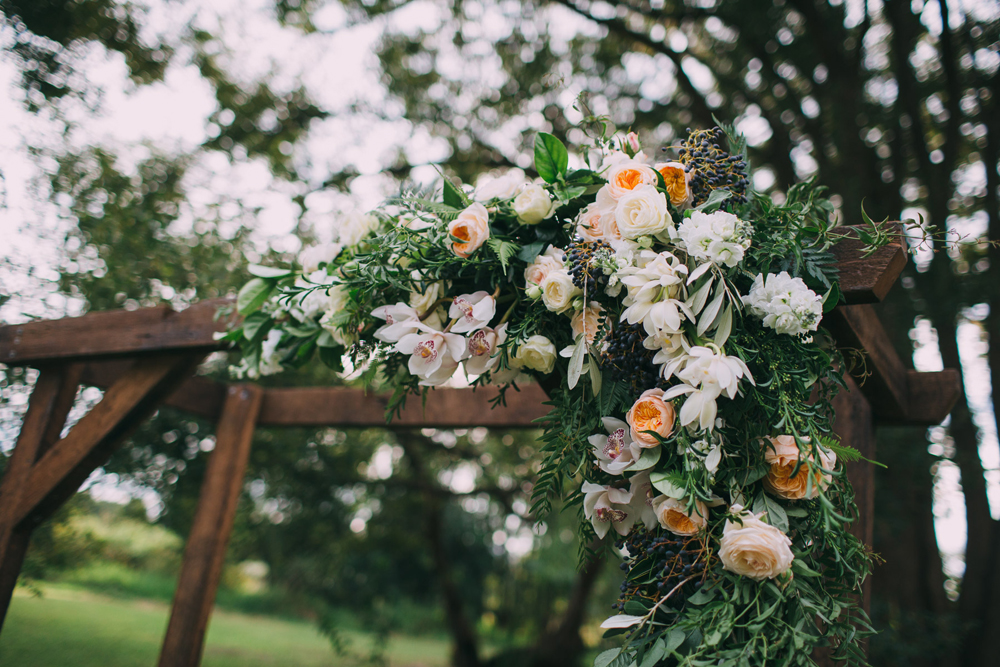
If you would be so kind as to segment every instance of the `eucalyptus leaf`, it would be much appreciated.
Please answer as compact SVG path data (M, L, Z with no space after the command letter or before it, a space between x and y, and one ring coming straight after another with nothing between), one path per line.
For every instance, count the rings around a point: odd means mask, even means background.
M603 381L602 373L593 355L590 355L590 359L588 365L592 391L595 397L601 392Z
M677 499L685 498L686 493L684 488L677 485L668 479L668 474L661 472L655 472L650 474L650 481L653 487L668 496Z
M720 348L725 344L731 334L733 321L733 308L732 304L727 304L721 315L715 335L713 339L713 343Z
M683 644L686 638L685 632L677 628L673 628L667 635L665 640L664 651L665 655L671 654Z
M575 348L569 362L568 373L568 387L571 389L575 388L583 371L583 364L587 351L587 347L584 335L582 333L577 336L575 343Z
M708 299L711 293L711 289L714 282L714 278L710 276L706 282L689 298L687 302L693 313L697 314L701 311Z
M642 448L639 459L631 466L626 470L629 472L637 472L649 469L657 463L661 457L662 446L648 448Z
M653 667L666 656L665 644L665 640L661 637L649 648L639 665L639 667Z
M710 192L708 199L693 210L705 213L709 213L718 209L722 203L731 197L731 192L725 189L715 189Z
M270 279L280 279L292 275L293 273L292 269L283 269L275 267L271 267L254 264L248 266L248 272L252 275L258 277Z
M697 335L700 336L707 331L715 320L721 307L726 294L725 288L721 286L717 290L717 294L713 300L699 317L697 329Z

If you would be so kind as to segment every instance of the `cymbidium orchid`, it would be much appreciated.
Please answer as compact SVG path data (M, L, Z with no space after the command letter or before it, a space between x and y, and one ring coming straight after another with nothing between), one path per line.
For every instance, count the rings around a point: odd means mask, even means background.
M637 517L633 508L630 504L632 497L632 492L610 486L605 486L584 482L581 488L585 495L584 500L584 507L585 517L591 521L598 537L603 538L612 527L619 534L624 536L628 534L635 522Z
M373 334L375 338L381 341L393 343L398 341L404 336L422 328L420 316L415 309L404 303L380 306L372 311L372 316L379 319L385 320L386 324L378 328Z
M620 475L635 464L641 455L642 449L630 437L628 424L621 420L610 417L603 417L602 422L608 434L595 434L590 436L588 440L592 447L598 466L604 471L613 475Z
M485 291L478 291L471 294L464 294L454 298L449 310L449 317L456 321L449 330L454 333L465 333L475 331L486 326L495 315L496 305L494 298Z
M506 339L507 324L505 323L495 328L484 327L470 334L467 339L467 347L468 357L464 363L466 373L473 375L480 375L493 369L499 361L500 357L498 348Z
M410 373L420 378L420 384L426 386L436 386L448 380L457 368L459 362L463 360L467 354L467 343L464 337L456 334L439 332L419 323L418 331L401 336L395 347L396 351L410 356L408 366Z

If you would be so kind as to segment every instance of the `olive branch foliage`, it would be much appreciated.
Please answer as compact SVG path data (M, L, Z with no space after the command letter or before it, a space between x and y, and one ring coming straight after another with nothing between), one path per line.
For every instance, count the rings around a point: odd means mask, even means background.
M791 186L781 204L752 191L744 204L735 204L727 191L712 193L702 210L724 209L753 224L752 243L740 265L731 269L714 268L689 287L714 300L715 322L731 318L725 332L711 339L705 328L685 323L692 344L714 344L745 362L756 383L743 382L735 399L719 399L720 425L713 436L722 444L723 459L713 476L694 444L698 435L678 427L660 443L654 483L681 490L691 509L697 501L743 505L790 536L795 557L790 575L758 582L723 569L710 544L705 550L708 566L702 587L682 604L668 594L658 599L629 598L623 611L643 618L638 627L610 629L606 635L626 634L624 644L599 655L595 667L814 665L813 648L827 647L849 666L866 664L858 641L873 630L854 597L869 572L871 559L863 543L846 529L858 512L842 464L829 472L818 467L820 448L836 453L841 461L857 460L861 454L836 437L832 429L834 396L844 388L845 358L822 327L812 339L775 333L745 311L738 295L747 294L757 275L787 271L824 297L827 312L841 301L831 246L845 236L833 220L834 207L813 179ZM318 321L301 322L289 313L309 292L332 289L330 284L313 284L291 269L252 267L253 278L240 292L236 306L245 319L224 336L240 346L247 366L260 364L263 341L276 326L283 334L278 350L284 366L299 367L315 357L338 371L346 354L366 385L393 390L386 419L397 415L411 395L426 397L429 389L407 370L405 357L371 335L379 324L370 313L379 306L402 302L440 282L449 296L487 289L497 301L497 317L508 326L496 371L507 370L519 344L535 334L544 334L560 349L575 344L566 316L548 311L527 295L523 270L549 246L564 248L574 239L576 217L604 182L596 168L569 169L567 149L553 135L539 134L535 144L535 167L556 205L555 215L537 225L520 225L508 200L490 201L490 240L468 259L453 254L447 224L472 203L470 193L444 176L441 190L408 186L381 206L379 234L344 250L335 260L336 283L348 292L347 307L333 319L345 331L356 332L356 342L345 350ZM557 358L553 373L538 378L549 395L549 415L544 419L530 512L541 521L559 498L563 507L584 513L580 482L619 483L596 467L587 437L603 431L601 417L621 418L638 396L630 382L600 372L599 340L616 328L623 308L619 298L599 289L584 300L599 302L606 312L596 344L585 356L597 377L569 386L571 360ZM792 435L806 456L799 460L814 480L827 473L833 481L810 500L788 501L765 494L761 481L768 472L763 441L778 434ZM612 551L610 541L599 542L589 521L581 521L581 560ZM864 252L873 251L892 240L884 225L869 221ZM711 511L705 540L719 536L730 513ZM732 154L745 154L745 141L724 125ZM599 148L610 146L606 125L588 116L589 126L604 128L594 144ZM516 383L502 385L493 402L501 405ZM472 380L476 389L490 382L488 374ZM632 569L626 582L650 574ZM672 218L680 222L684 214L670 206ZM451 301L443 297L428 313Z

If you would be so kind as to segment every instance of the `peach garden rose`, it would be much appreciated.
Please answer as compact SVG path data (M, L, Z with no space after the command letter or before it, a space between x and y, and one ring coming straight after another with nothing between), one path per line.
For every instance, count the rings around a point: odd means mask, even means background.
M626 414L626 421L629 425L631 438L638 443L640 447L648 448L657 446L660 442L657 438L645 431L652 431L666 439L673 431L676 415L673 405L663 400L664 389L649 389L642 393L639 398Z
M779 529L763 522L760 518L742 510L741 506L735 505L730 510L739 516L742 523L727 519L720 544L719 556L725 570L759 581L766 579L772 579L789 571L794 558L791 548L791 540Z
M452 244L452 250L460 257L467 258L482 246L490 236L489 217L486 209L481 203L473 203L459 214L457 218L449 223L448 230L449 234L456 239Z
M653 509L661 526L677 535L686 536L694 535L703 530L707 525L708 509L702 501L696 501L693 511L688 512L686 501L673 498L663 495L653 500Z
M789 500L807 499L816 497L821 489L826 489L831 480L830 475L814 471L811 485L809 478L809 466L804 462L799 466L794 477L792 474L802 455L794 437L788 434L770 438L765 451L765 461L771 466L763 482L765 489L775 496ZM836 462L836 454L821 451L818 465L827 470L832 470Z

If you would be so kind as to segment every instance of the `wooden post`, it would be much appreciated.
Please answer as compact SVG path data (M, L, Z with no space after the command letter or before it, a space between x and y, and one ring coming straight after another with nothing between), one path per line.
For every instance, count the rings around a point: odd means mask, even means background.
M200 664L207 627L222 572L226 548L233 525L256 422L263 398L263 390L255 385L232 385L228 389L218 426L216 446L208 463L193 524L187 539L182 567L175 594L169 623L158 663L159 667L195 667Z
M10 457L0 489L0 630L3 624L23 562L33 527L20 522L17 510L27 489L32 470L38 459L57 441L76 396L81 368L75 364L43 368L31 395L27 412L14 449Z

